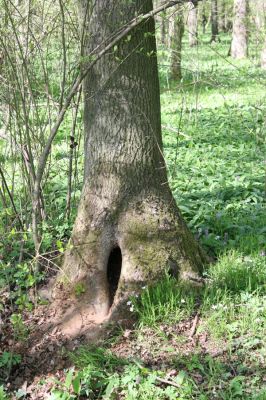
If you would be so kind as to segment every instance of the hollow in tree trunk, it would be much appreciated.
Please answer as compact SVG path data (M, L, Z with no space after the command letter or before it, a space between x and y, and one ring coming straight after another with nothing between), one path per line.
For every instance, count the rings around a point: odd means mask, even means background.
M214 42L219 41L219 40L218 33L219 35L218 28L218 9L217 0L211 0L211 39L210 43Z
M171 78L175 80L180 81L182 77L181 65L182 51L182 40L184 32L184 28L183 13L182 7L177 6L176 12L171 16L169 33L170 37L171 59Z
M98 62L89 73L84 84L85 169L83 190L70 244L63 263L61 278L66 280L71 288L82 288L82 307L100 316L112 316L119 314L128 296L143 285L158 280L168 269L181 280L197 283L199 274L206 259L180 214L169 188L162 150L159 85L157 66L154 20L145 21ZM152 8L152 0L137 0L126 2L108 1L96 1L91 11L88 27L86 49L87 54L140 12L149 12Z
M248 51L248 34L247 27L248 5L248 0L234 0L234 10L233 29L231 46L230 51L230 55L234 58L239 59L247 57Z
M189 42L189 46L192 47L196 46L198 43L198 35L197 30L198 20L197 11L198 11L196 3L189 2L189 7L187 23L188 28Z

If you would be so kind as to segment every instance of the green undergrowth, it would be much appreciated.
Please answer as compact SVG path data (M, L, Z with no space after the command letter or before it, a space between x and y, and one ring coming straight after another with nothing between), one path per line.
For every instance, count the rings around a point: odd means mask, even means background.
M266 269L265 258L243 258L237 251L232 251L220 257L218 262L210 267L205 273L206 285L200 289L181 288L176 279L167 275L156 285L144 288L139 297L134 297L129 305L138 319L134 329L130 331L131 339L125 344L126 331L122 330L110 340L101 343L99 347L82 347L69 355L75 367L66 374L71 374L68 389L68 397L60 397L66 389L65 382L56 385L50 399L78 399L85 395L92 399L155 399L251 399L262 400L266 398L265 378L266 344L265 340L266 324ZM187 347L191 341L188 336L176 333L179 327L185 326L186 321L193 321L197 314L199 318L194 340L200 341L205 334L207 346L204 353L198 344L188 351ZM119 356L116 351L117 345L128 349L129 356ZM148 359L143 355L149 353Z

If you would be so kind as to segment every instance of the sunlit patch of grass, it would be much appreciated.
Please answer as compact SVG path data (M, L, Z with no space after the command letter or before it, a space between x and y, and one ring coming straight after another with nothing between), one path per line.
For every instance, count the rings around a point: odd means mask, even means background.
M253 59L238 61L227 58L229 42L222 34L222 41L212 46L202 43L196 48L189 49L185 40L184 44L183 63L183 80L177 84L162 79L163 90L161 95L164 149L169 175L170 184L182 213L197 237L211 254L215 256L229 249L237 249L247 255L265 251L266 246L265 233L266 220L265 205L265 166L264 162L266 149L265 135L266 123L265 90L266 76ZM168 73L167 65L163 64L160 69L162 76Z
M180 287L175 279L166 274L164 279L163 279L158 283L153 286L145 288L138 299L134 298L132 299L134 307L134 310L138 318L139 324L141 326L155 326L159 323L166 323L177 322L191 315L195 307L197 292L192 289L189 289L184 287Z
M195 96L188 93L176 92L162 94L163 106L164 146L169 175L170 184L181 211L189 225L203 245L214 255L230 248L237 248L245 254L266 250L265 232L266 221L265 204L264 156L266 151L265 134L266 109L259 91L253 103L244 94L240 104L237 99L231 106L224 98L222 105L218 105L217 100L208 97L200 105L200 97L195 104Z
M227 293L233 294L234 295L241 292L250 293L256 292L259 293L266 293L266 260L264 254L258 254L257 257L245 256L236 251L231 251L221 256L217 262L209 267L206 273L206 276L209 281L209 289L207 289L206 295L213 293L218 289L220 289Z

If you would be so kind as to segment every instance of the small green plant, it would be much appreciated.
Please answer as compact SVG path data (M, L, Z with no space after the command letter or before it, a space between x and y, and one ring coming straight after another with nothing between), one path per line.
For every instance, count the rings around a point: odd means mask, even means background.
M80 373L75 373L74 369L72 367L66 374L65 380L63 382L56 380L55 381L57 388L52 390L52 392L49 397L49 400L72 400L77 399L81 389L81 382Z
M20 363L21 361L21 357L20 355L5 351L5 352L2 353L0 357L0 368L6 367L9 368Z
M82 282L80 282L76 284L74 288L75 295L78 297L79 297L86 292L86 287L84 283Z
M19 340L25 340L28 334L28 331L26 326L25 325L21 314L15 313L13 313L10 318L10 321L13 327L14 335L15 338Z
M185 371L180 371L176 376L171 379L172 385L170 384L163 386L165 373L161 371L154 371L144 366L138 360L127 360L117 357L109 350L102 348L95 348L81 347L77 352L71 355L71 358L79 368L79 372L75 375L73 370L68 371L64 383L57 382L58 388L53 390L49 400L69 400L76 399L78 395L94 399L106 399L124 398L129 400L133 400L138 397L144 400L163 399L175 400L177 398L189 400L193 391L193 387L192 382ZM74 379L76 388L74 391Z
M21 357L20 355L5 351L0 356L0 376L5 378L8 377L13 367L21 363ZM1 400L1 389L4 394L4 390L2 386L0 386L0 400Z
M3 386L1 384L0 386L0 400L8 400L8 397Z

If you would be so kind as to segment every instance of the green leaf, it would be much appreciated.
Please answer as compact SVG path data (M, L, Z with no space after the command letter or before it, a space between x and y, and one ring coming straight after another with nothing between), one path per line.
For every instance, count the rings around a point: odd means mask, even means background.
M68 390L70 387L72 382L73 376L73 374L74 372L72 368L71 370L69 370L66 376L65 382L65 386Z
M79 374L72 380L72 384L73 390L75 394L79 394L81 389L81 379L79 375Z

